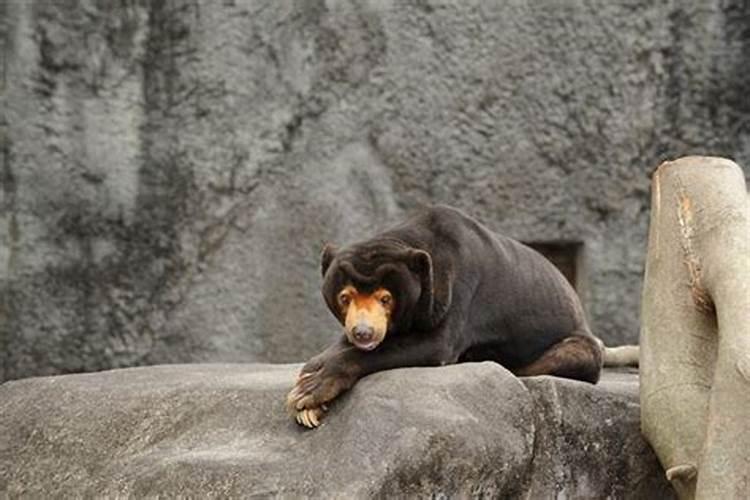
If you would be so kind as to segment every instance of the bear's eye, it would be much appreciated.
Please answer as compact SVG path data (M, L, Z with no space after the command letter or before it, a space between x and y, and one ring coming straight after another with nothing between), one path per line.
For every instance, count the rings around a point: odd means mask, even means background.
M351 298L348 294L344 293L343 293L338 296L339 303L343 306L347 306L351 302Z
M379 299L380 303L384 306L389 306L392 302L392 298L390 294L385 294L387 295L382 295Z

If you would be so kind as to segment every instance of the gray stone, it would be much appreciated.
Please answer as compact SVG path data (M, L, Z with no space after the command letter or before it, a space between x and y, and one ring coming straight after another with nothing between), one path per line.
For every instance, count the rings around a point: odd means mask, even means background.
M5 382L0 388L0 496L69 497L133 496L310 497L336 498L413 496L439 498L472 497L503 498L669 498L671 493L656 458L638 432L637 376L605 374L605 381L599 386L545 377L520 381L494 362L434 368L408 368L377 373L361 380L352 390L334 403L320 429L303 430L285 413L284 400L299 365L171 365Z
M539 377L523 379L534 400L537 429L528 498L604 498L661 499L674 498L674 493L664 477L662 468L652 450L640 433L640 411L637 373L605 371L601 382L596 386L554 377Z
M595 332L611 344L635 340L646 237L649 171L664 158L711 151L750 166L748 2L709 0L675 2L584 0L538 3L476 0L301 1L175 0L158 2L7 0L0 2L2 44L0 114L0 379L171 362L300 361L319 351L335 335L336 325L318 295L318 255L325 241L345 242L365 235L428 202L442 202L461 207L496 229L523 240L583 242L577 284Z

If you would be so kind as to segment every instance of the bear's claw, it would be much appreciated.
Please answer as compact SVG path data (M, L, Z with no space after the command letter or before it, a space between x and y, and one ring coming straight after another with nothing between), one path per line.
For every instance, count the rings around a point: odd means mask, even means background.
M320 407L316 408L309 408L298 411L295 418L298 423L308 428L315 428L319 426L326 407Z

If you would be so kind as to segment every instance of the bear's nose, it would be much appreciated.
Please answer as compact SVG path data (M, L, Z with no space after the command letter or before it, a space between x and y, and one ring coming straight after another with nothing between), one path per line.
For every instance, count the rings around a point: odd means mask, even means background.
M357 324L352 330L352 334L355 340L362 342L367 342L372 340L374 333L374 329L370 326L362 324Z

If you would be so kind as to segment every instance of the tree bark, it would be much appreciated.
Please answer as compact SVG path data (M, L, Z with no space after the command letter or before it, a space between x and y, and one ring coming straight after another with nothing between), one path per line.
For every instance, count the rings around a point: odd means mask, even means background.
M710 157L687 157L660 165L652 178L652 207L644 289L642 300L641 359L641 402L642 430L659 457L680 498L716 499L750 498L750 203L742 170L730 160Z

